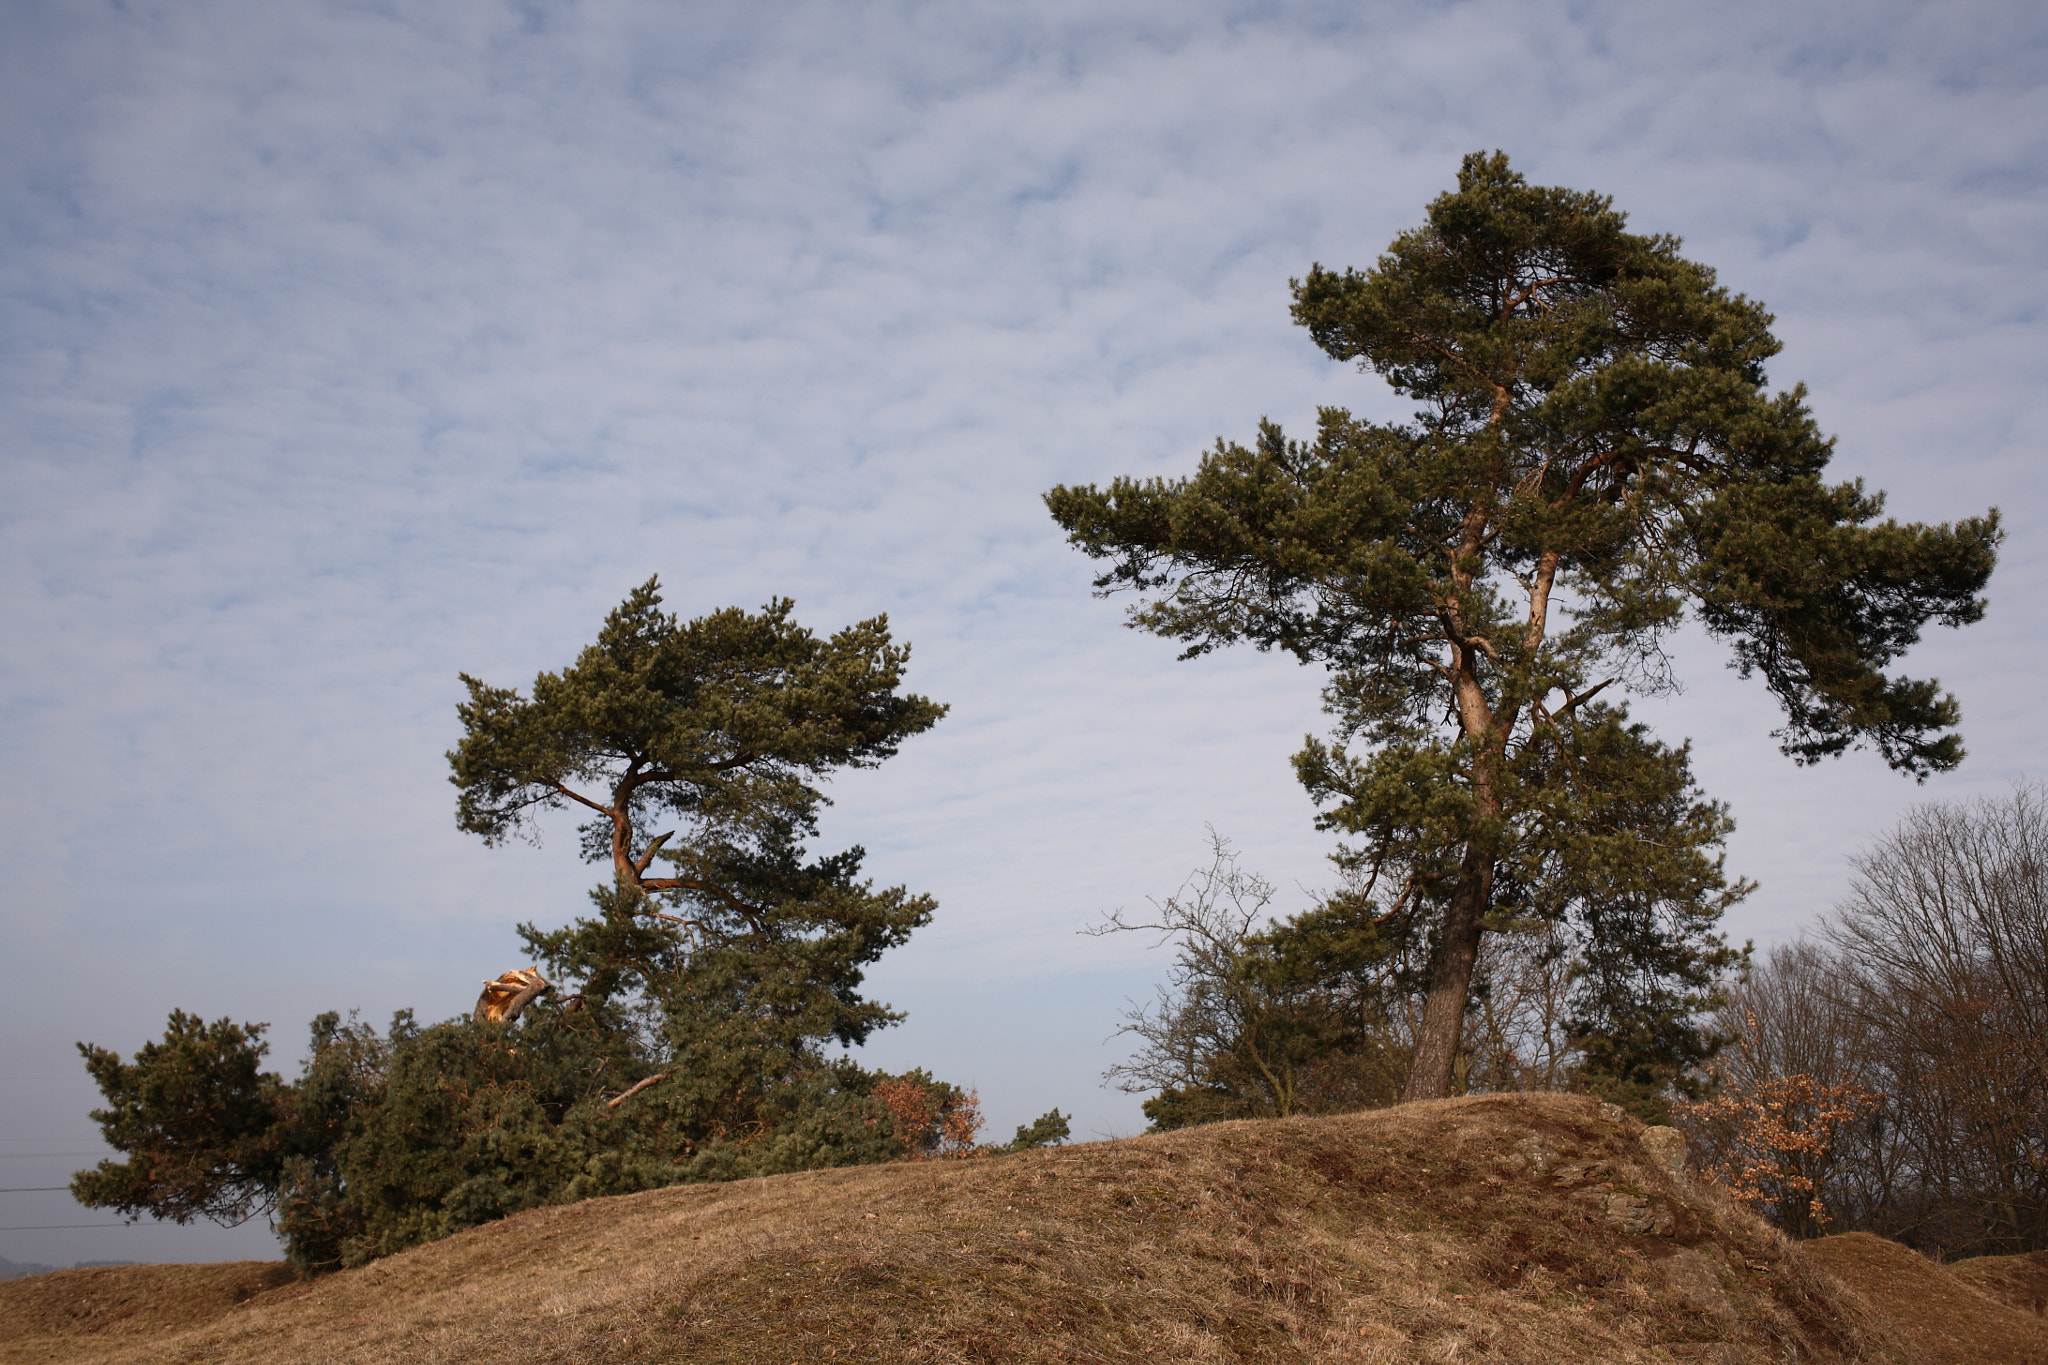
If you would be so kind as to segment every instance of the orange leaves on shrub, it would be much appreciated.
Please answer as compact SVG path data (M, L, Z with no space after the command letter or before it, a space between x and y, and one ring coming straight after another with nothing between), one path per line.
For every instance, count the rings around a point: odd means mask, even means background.
M1820 1195L1820 1182L1828 1171L1840 1129L1868 1112L1882 1097L1850 1083L1825 1083L1807 1074L1773 1075L1759 1063L1749 1040L1757 1035L1756 1019L1751 1015L1737 1068L1713 1067L1722 1089L1717 1098L1673 1107L1677 1118L1703 1137L1714 1158L1700 1165L1699 1175L1761 1211L1776 1208L1787 1231L1818 1236L1830 1219Z
M978 1092L922 1079L919 1072L906 1077L882 1081L873 1086L872 1096L885 1110L894 1134L908 1150L910 1161L971 1155L983 1120L978 1108Z

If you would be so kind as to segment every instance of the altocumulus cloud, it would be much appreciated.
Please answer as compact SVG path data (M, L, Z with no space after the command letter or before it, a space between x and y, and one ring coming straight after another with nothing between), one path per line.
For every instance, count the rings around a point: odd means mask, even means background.
M1922 791L1865 757L1800 772L1774 752L1771 708L1698 641L1682 644L1688 695L1641 708L1668 736L1694 735L1704 782L1741 820L1732 862L1765 885L1733 929L1782 937L1839 893L1844 857L1916 799L1992 789L2045 765L2026 701L2041 655L2043 306L2044 22L2032 6L1511 4L359 5L280 2L11 7L1 48L0 585L9 648L0 656L1 916L14 964L0 1035L24 1078L75 1074L74 1038L132 1049L172 1006L274 1021L285 1055L317 1009L457 1011L479 977L511 965L513 921L566 919L590 881L565 822L547 848L483 851L455 833L444 778L459 668L508 684L564 662L629 586L658 571L683 613L788 594L817 628L884 611L915 648L913 683L956 710L885 769L842 781L827 837L868 846L875 875L937 893L941 919L876 978L913 1019L874 1051L979 1084L1001 1128L1058 1103L1097 1133L1137 1127L1135 1103L1095 1088L1118 1007L1156 968L1139 944L1074 938L1101 910L1172 889L1213 822L1284 886L1316 887L1326 850L1285 762L1317 715L1315 675L1258 655L1175 665L1169 645L1123 631L1036 501L1051 483L1174 471L1264 414L1300 427L1323 402L1397 416L1376 382L1326 362L1286 320L1286 280L1313 262L1366 265L1475 148L1505 147L1537 181L1596 188L1779 313L1778 382L1807 381L1844 473L1890 489L1902 516L1942 519L2003 505L2014 533L1986 624L1929 641L1911 663L1959 691L1975 758ZM228 1254L246 1242L145 1231L0 1234L14 1259ZM0 1138L82 1137L88 1087L8 1079Z

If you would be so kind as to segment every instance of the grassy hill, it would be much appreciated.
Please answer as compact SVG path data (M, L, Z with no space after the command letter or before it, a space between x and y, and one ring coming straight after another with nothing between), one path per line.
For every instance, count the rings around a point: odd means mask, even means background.
M848 1169L672 1189L536 1211L305 1285L261 1264L65 1271L0 1285L0 1362L307 1362L690 1362L1459 1361L1568 1362L2048 1361L2048 1332L2034 1316L1912 1257L1969 1299L1980 1332L1964 1358L1940 1355L1758 1221L1662 1169L1641 1149L1635 1122L1580 1097L1473 1097L1330 1118L1230 1124L993 1159ZM2019 1296L2032 1291L2023 1258L2008 1258Z

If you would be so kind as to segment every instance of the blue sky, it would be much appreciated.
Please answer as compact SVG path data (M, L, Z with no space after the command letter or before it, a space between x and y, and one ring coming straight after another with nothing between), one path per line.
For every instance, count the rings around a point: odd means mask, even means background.
M1125 631L1037 501L1051 484L1186 470L1215 436L1245 437L1261 415L1301 428L1321 403L1399 416L1378 381L1327 361L1286 318L1287 281L1312 263L1365 265L1450 182L1462 152L1503 147L1534 181L1599 190L1778 314L1777 385L1806 381L1842 473L1889 490L1897 515L1938 521L2002 506L2012 535L1981 626L1933 635L1908 662L1959 694L1971 760L1919 789L1866 754L1803 770L1776 753L1771 705L1701 640L1680 643L1685 694L1638 707L1668 738L1693 737L1701 780L1738 818L1730 867L1763 883L1729 927L1765 943L1794 934L1842 892L1847 858L1917 801L1989 793L2048 771L2036 702L2047 513L2038 472L2047 396L2048 20L2029 4L1213 4L350 4L186 2L0 5L0 896L9 983L0 1000L0 1187L55 1185L95 1146L75 1039L132 1051L174 1008L269 1022L288 1072L317 1011L458 1013L484 977L518 964L513 923L568 919L593 880L565 826L544 847L488 850L455 830L443 752L456 740L457 670L514 685L568 661L627 589L657 572L683 615L785 595L821 631L882 611L913 646L912 683L954 712L884 769L838 782L826 839L867 845L874 875L939 897L939 919L871 978L911 1018L867 1053L978 1086L998 1134L1056 1104L1089 1136L1140 1128L1136 1099L1100 1088L1119 1011L1163 966L1138 940L1078 936L1106 910L1172 891L1216 827L1299 905L1330 878L1287 757L1321 722L1315 673L1249 652L1178 665L1171 645ZM49 1262L271 1255L263 1230L48 1228L107 1221L58 1195L0 1194L0 1256Z

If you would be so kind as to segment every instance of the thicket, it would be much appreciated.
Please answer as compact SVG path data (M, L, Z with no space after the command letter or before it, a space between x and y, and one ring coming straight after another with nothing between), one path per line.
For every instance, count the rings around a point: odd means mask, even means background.
M2048 1250L2048 789L2028 785L2001 799L1923 806L1854 859L1850 891L1812 938L1777 948L1731 991L1716 1024L1743 1041L1715 1065L1720 1100L1685 1115L1695 1142L1789 1232L1866 1230L1944 1257Z
M976 1151L977 1097L917 1070L900 1076L866 1070L840 1052L902 1016L860 993L865 968L931 918L933 900L861 878L862 849L810 855L825 775L880 762L943 715L944 707L898 690L907 657L878 617L821 640L793 622L787 601L683 622L664 612L653 580L629 596L571 668L538 676L529 696L469 679L462 741L450 755L460 824L491 842L525 831L550 807L585 811L584 853L612 870L588 914L559 929L518 926L527 951L554 983L502 1021L480 1005L473 1017L423 1026L401 1011L385 1033L331 1013L313 1021L310 1054L296 1082L263 1070L265 1026L172 1013L166 1034L126 1062L106 1048L80 1046L108 1104L93 1115L124 1161L107 1161L73 1179L80 1203L183 1221L272 1215L294 1262L307 1271L355 1264L531 1207L664 1185ZM1012 1149L1064 1140L1067 1119L1056 1111L1018 1130Z
M1138 1041L1134 1054L1108 1071L1108 1080L1130 1093L1150 1095L1143 1106L1155 1132L1216 1120L1341 1112L1400 1101L1425 1013L1429 978L1425 945L1386 933L1357 913L1358 887L1343 887L1306 913L1282 919L1269 915L1274 885L1243 866L1228 841L1211 833L1211 861L1147 914L1117 911L1092 932L1149 932L1173 947L1173 961L1154 1001L1129 1009L1121 1031ZM1602 935L1599 916L1577 923L1499 915L1479 951L1452 1070L1452 1093L1567 1090L1598 1095L1653 1123L1670 1122L1672 1107L1704 1092L1704 1065L1727 1040L1708 1020L1746 954L1727 946L1687 904L1650 902L1635 909L1652 922L1627 937L1629 947L1662 937L1674 950L1645 957Z
M1866 1230L1944 1257L2048 1250L2048 790L2034 785L1999 800L1923 806L1854 859L1850 891L1812 937L1736 960L1680 997L1638 999L1636 1016L1601 1009L1628 996L1603 980L1599 947L1550 925L1489 935L1475 975L1455 1071L1457 1093L1576 1089L1623 1103L1645 1121L1676 1122L1688 1131L1695 1168L1796 1236ZM1397 1102L1425 1003L1416 962L1318 932L1321 910L1287 920L1270 917L1273 885L1243 868L1226 841L1214 838L1211 863L1146 914L1115 914L1097 932L1150 931L1173 945L1174 961L1155 1001L1130 1009L1124 1026L1138 1046L1108 1077L1145 1101L1155 1131L1230 1118L1336 1112ZM1612 1069L1616 1035L1640 1055L1652 1051L1632 1032L1688 1029L1691 1066L1627 1079Z

